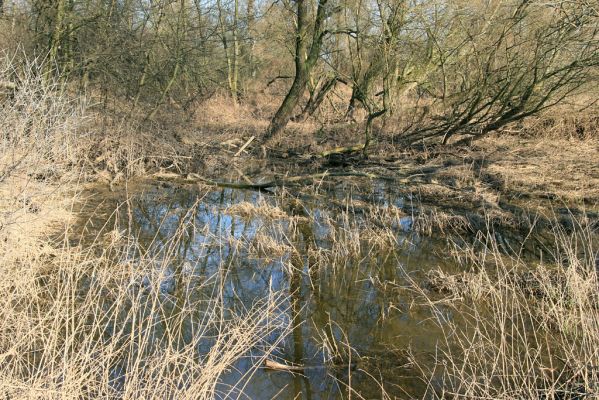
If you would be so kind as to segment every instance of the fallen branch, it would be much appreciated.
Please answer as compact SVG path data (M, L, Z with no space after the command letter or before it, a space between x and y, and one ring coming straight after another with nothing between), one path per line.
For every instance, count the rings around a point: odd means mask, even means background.
M328 172L312 174L278 178L270 181L259 183L241 183L235 182L217 181L202 177L196 174L189 174L187 180L195 181L214 186L242 189L256 189L260 190L274 187L283 186L300 183L304 181L311 181L328 177L364 177L372 179L379 179L394 180L394 178L390 177L381 176L365 172L350 171L344 172Z
M281 79L292 79L293 77L294 76L280 75L279 75L270 80L266 85L266 87L268 87L273 84L276 80Z
M234 157L238 157L247 147L255 138L255 136L251 136L239 150L234 156Z
M316 155L317 158L322 158L337 154L344 154L361 151L365 148L365 144L356 144L358 145L344 147L340 147L334 148L330 150L324 151Z
M175 173L162 172L153 175L155 178L165 180L178 181L182 183L201 183L206 185L237 189L242 189L263 190L275 187L294 185L307 181L321 180L330 177L362 177L372 179L377 179L391 181L405 184L409 184L413 178L423 176L426 174L413 174L408 176L398 177L381 175L360 171L338 171L334 172L327 171L320 173L276 178L269 181L257 183L253 183L246 177L246 183L213 180L194 173L189 174L185 177Z
M303 372L305 368L304 366L300 366L288 365L271 360L265 358L264 363L264 367L267 369L279 371L302 372Z

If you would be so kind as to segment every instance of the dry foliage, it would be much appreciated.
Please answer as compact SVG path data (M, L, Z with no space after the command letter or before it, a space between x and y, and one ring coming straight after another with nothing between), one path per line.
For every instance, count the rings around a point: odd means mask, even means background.
M413 286L433 312L445 339L437 348L437 367L432 369L423 368L424 374L429 377L429 395L435 398L493 398L500 399L523 398L584 398L598 396L599 378L596 367L599 363L599 305L597 295L599 285L597 265L597 233L579 224L574 231L568 233L559 227L555 227L555 241L551 256L554 262L542 262L532 269L522 258L505 255L492 234L481 237L485 250L473 251L472 266L476 272L453 275L440 271L430 273L424 290L418 285ZM459 316L456 320L445 319L441 307L454 307ZM450 302L439 302L435 293L452 297Z
M274 332L281 341L289 329L288 322L277 318L285 299L280 293L270 293L260 302L247 306L244 311L233 310L223 296L222 281L217 277L202 281L185 266L175 273L178 263L174 256L185 225L160 252L150 256L139 247L137 239L117 227L100 231L96 238L73 245L73 204L79 170L90 151L84 144L89 143L81 133L86 121L80 103L69 100L66 89L57 82L44 82L42 77L33 73L36 63L23 70L15 71L7 61L0 75L23 74L19 88L0 108L0 265L2 298L0 302L0 396L19 399L94 398L166 398L211 399L218 395L240 396L239 389L219 386L220 378L254 347L260 346L265 358L279 343L263 340ZM193 296L194 290L206 290L213 295L207 299ZM261 364L257 359L246 378Z

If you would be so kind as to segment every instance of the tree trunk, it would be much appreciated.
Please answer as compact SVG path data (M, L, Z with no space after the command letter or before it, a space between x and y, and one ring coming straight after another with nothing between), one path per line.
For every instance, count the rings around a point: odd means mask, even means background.
M281 105L275 114L264 136L264 140L268 140L282 131L293 116L293 111L305 91L308 81L310 73L317 61L320 54L320 50L324 36L323 26L326 14L325 11L327 0L323 0L319 1L314 24L312 41L309 49L306 41L308 33L308 0L297 0L297 18L295 60L295 75L293 83Z
M353 84L355 85L352 88L352 92L348 106L344 117L345 121L351 122L355 122L355 118L354 115L356 107L357 97L357 85Z
M292 116L294 109L305 90L307 82L307 77L302 73L297 73L290 89L283 102L272 119L265 136L265 140L267 140L274 136L283 130Z
M235 66L235 54L238 44L234 43L233 55L231 52L227 36L227 31L225 21L224 12L222 5L221 0L217 0L217 4L219 20L219 25L221 33L221 38L225 55L227 67L227 80L231 97L236 102L237 98L236 89ZM238 3L236 0L235 7L237 8ZM234 42L235 38L235 30L234 33Z
M365 141L363 150L363 154L364 158L368 158L368 148L372 139L372 122L377 118L385 114L387 110L383 109L375 112L369 110L369 114L367 120L365 130Z
M54 21L54 26L50 42L48 56L48 61L46 66L45 79L49 79L53 69L57 66L58 62L59 50L60 50L62 38L64 21L66 12L66 0L58 0L56 7L56 15Z
M238 82L239 80L239 69L240 47L238 31L239 17L239 0L234 0L234 15L232 35L233 35L233 66L231 82L231 95L235 103L237 103L239 96Z
M250 78L254 79L256 75L256 71L253 53L254 53L255 45L255 4L255 0L247 0L247 12L246 16L247 20L247 38L246 59L248 67L249 73Z
M293 118L294 121L299 122L305 121L308 117L313 115L320 106L326 96L327 93L334 88L339 79L339 78L335 76L325 80L325 84L318 85L315 91L311 96L301 113Z

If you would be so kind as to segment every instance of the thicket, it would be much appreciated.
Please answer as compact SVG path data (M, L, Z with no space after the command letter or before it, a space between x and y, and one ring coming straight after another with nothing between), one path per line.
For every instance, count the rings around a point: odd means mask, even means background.
M234 102L245 103L269 89L278 108L265 132L266 139L281 133L290 120L302 121L316 113L329 101L334 107L328 122L355 120L358 116L367 121L367 134L375 117L391 120L392 135L404 144L427 140L447 142L451 137L465 135L478 137L576 98L576 111L596 103L599 56L599 8L595 2L582 0L434 1L381 0L366 2L351 0L294 1L216 0L25 0L0 2L0 45L7 53L30 59L46 57L38 73L43 77L62 76L72 89L94 96L95 103L105 107L117 97L124 117L140 113L146 120L155 118L158 110L192 110L216 92L226 92ZM21 77L17 69L3 88L18 88Z

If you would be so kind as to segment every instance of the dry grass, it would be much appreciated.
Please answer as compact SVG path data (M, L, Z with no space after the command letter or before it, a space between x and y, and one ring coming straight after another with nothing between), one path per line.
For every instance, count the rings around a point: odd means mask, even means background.
M87 149L80 144L86 140L79 130L85 124L84 111L79 104L68 97L63 86L58 81L46 82L35 73L40 68L35 59L17 69L9 56L5 55L0 62L0 81L8 81L15 75L20 77L19 90L11 91L0 102L0 200L0 255L11 262L23 256L27 257L31 252L36 253L36 247L41 245L36 241L61 223L68 220L69 196L65 196L66 188L64 184L78 180L77 164Z
M262 344L265 358L279 343L262 342L275 331L285 338L288 325L277 317L283 299L276 293L270 293L264 300L249 307L242 313L232 310L223 295L222 282L218 277L204 281L184 270L174 270L175 260L169 258L178 244L179 238L174 238L161 254L129 260L131 253L140 253L133 238L121 238L125 245L112 247L102 240L97 248L69 248L66 243L51 256L39 253L25 255L16 263L9 264L3 261L3 297L1 306L0 345L2 360L0 371L0 394L20 398L214 398L218 391L232 391L230 395L237 396L236 390L217 386L218 381L251 349ZM197 290L214 294L209 300L192 296ZM261 364L257 360L254 369Z
M126 234L122 227L105 228L89 243L72 246L73 196L77 191L81 163L90 153L83 136L86 118L79 102L70 100L65 89L57 82L45 82L35 75L36 63L15 72L7 59L0 78L22 73L19 89L0 108L0 199L0 265L2 298L0 302L0 397L25 399L138 398L212 399L217 396L240 396L239 389L218 385L220 378L254 347L259 346L264 358L278 345L278 341L265 341L273 332L280 341L287 335L289 322L278 318L285 300L280 293L267 293L263 300L235 311L223 296L223 273L202 281L187 268L177 268L176 251L186 229L184 225L158 253L149 254L139 247L137 239ZM212 294L208 299L194 296L198 289ZM249 377L261 363L259 358L244 376Z
M574 138L548 138L522 139L511 136L499 136L484 140L479 144L486 152L492 153L488 160L489 166L485 169L489 173L498 177L502 182L506 192L517 194L558 198L570 202L586 201L591 203L599 201L599 165L596 160L599 160L599 140L596 136L582 139ZM501 149L507 149L507 151L497 151Z
M193 265L179 266L174 255L187 227L185 223L161 251L150 256L123 227L102 230L91 244L71 245L74 194L86 167L112 184L125 177L144 174L149 166L181 172L189 166L187 150L202 147L194 157L208 157L213 145L227 153L266 128L271 99L268 95L239 106L218 95L200 105L193 128L176 138L165 131L155 144L156 133L138 134L141 125L129 125L88 113L79 101L73 101L60 81L45 82L35 74L35 62L16 71L6 59L0 81L16 74L21 76L19 89L0 108L0 270L5 277L0 283L4 295L0 303L0 394L12 398L205 398L241 394L218 385L220 378L254 347L260 346L265 358L279 343L265 340L274 333L280 342L290 331L289 322L277 318L287 300L280 293L268 293L262 302L247 306L244 312L233 311L224 299L222 278L195 276ZM523 259L507 254L494 236L480 236L476 246L456 246L458 264L471 271L455 274L439 270L429 275L426 289L416 284L413 288L437 318L445 341L439 345L436 368L421 365L431 397L498 398L556 398L595 396L598 390L599 332L596 232L582 220L570 233L556 228L551 264L543 261L532 270ZM592 119L572 122L587 127L575 138L555 137L555 131L566 128L554 122L551 135L540 137L493 136L477 142L474 148L447 157L427 153L425 149L406 162L413 168L437 167L415 189L419 197L485 211L488 218L506 225L520 223L499 206L504 197L556 197L569 202L596 205L599 198L598 146ZM335 217L322 222L327 246L316 246L306 213L284 199L279 207L263 201L238 203L222 211L247 220L262 219L263 226L250 241L235 243L260 262L285 262L290 276L309 266L312 287L334 291L354 285L359 272L353 267L381 261L400 248L397 231L406 215L396 206L381 208L353 202ZM306 124L291 124L282 148L306 147L313 151L347 143L357 135L345 125L327 127L311 136L321 122L335 119L325 111ZM409 228L428 235L477 229L468 215L430 208L414 217ZM351 349L342 351L326 336L321 343L332 354L352 355ZM448 321L439 305L456 307L460 320ZM114 132L104 137L88 134L91 126ZM213 294L209 299L197 299L192 294L199 289ZM231 166L216 155L212 161L227 170ZM249 376L259 366L259 359L248 372Z
M251 256L261 259L267 263L272 260L281 259L286 255L293 251L289 245L276 240L272 236L258 232L249 246L248 251Z
M574 232L567 233L557 225L555 229L555 241L551 255L555 262L542 262L533 268L519 257L509 257L503 254L492 234L481 237L484 250L473 251L473 272L454 275L439 271L429 274L425 291L418 285L414 286L419 295L433 311L445 340L437 347L437 367L432 369L423 368L429 379L428 395L434 398L483 398L506 399L518 398L535 399L589 398L599 395L599 375L596 368L599 363L599 304L597 294L599 287L597 264L598 257L596 233L581 224ZM453 320L446 319L441 307L452 307L458 316ZM443 298L450 296L451 301L439 301L439 296Z
M256 218L263 218L267 220L282 220L291 219L293 218L280 208L269 204L263 199L262 199L256 204L249 202L243 202L237 203L226 208L225 213L231 215L236 215L248 220Z

